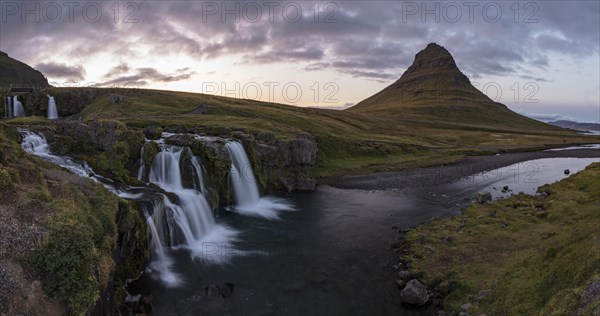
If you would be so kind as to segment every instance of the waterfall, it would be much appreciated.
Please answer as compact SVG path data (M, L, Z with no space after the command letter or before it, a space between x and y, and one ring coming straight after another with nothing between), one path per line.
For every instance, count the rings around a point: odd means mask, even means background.
M58 114L56 104L53 96L48 95L49 100L48 98L47 114L47 118L51 120L55 120L58 119Z
M225 226L216 224L211 208L200 190L184 187L183 183L182 166L189 164L200 177L194 176L200 188L204 187L201 176L201 168L199 160L193 154L185 158L184 151L189 149L166 145L162 145L161 150L154 158L149 175L149 181L157 185L169 194L163 197L163 206L152 218L156 227L165 227L165 230L157 229L162 239L169 247L177 249L181 248L189 250L193 258L201 259L206 262L219 262L229 259L224 256L223 251L230 250L230 242L238 233Z
M146 170L145 162L144 157L145 152L144 151L144 146L141 147L139 166L137 174L137 179L141 181L144 179Z
M78 176L87 178L101 184L112 193L120 197L130 199L136 199L142 197L144 193L143 188L137 187L120 187L111 180L95 173L91 167L85 161L81 162L66 156L60 156L52 154L47 141L43 136L20 128L20 132L23 137L21 147L27 152L66 169L72 173Z
M252 168L246 153L241 143L233 141L226 144L226 147L229 153L232 162L230 175L235 195L236 206L241 207L246 207L256 205L259 201L260 198L256 181Z
M241 143L234 141L229 141L225 146L228 151L232 162L230 176L230 181L233 187L233 191L235 200L235 205L231 208L237 212L246 215L264 217L270 219L279 219L277 211L289 211L294 209L283 200L271 197L260 197L258 190L257 182L251 165L247 155Z
M200 191L205 197L206 193L204 182L202 168L200 162L197 157L192 155L190 160L194 174L193 180L194 182L194 189Z
M151 262L148 266L149 271L158 274L159 279L168 286L175 286L181 283L179 276L172 271L173 262L165 249L166 245L163 237L164 233L161 224L159 229L154 223L164 223L161 216L164 209L164 205L155 201L153 204L153 211L152 216L145 214L150 233L150 247L152 251L151 258Z
M26 152L40 157L64 168L79 176L89 178L99 182L97 176L87 163L83 162L83 163L78 162L68 157L58 156L51 154L49 146L45 138L41 135L28 131L21 131L23 138L21 146Z
M25 116L24 108L23 107L21 102L19 101L17 96L14 96L13 99L13 117L21 117Z

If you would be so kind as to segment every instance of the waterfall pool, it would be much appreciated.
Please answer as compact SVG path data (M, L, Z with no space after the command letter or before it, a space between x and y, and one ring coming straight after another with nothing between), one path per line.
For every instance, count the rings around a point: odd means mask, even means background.
M202 174L197 159L189 155L189 162L181 158L183 148L163 145L148 171L148 180L177 197L177 202L164 195L145 210L150 233L152 256L146 272L128 288L131 298L147 291L152 291L154 314L159 315L387 315L427 315L427 310L408 310L403 307L394 279L397 274L398 257L391 245L398 235L398 229L405 229L425 222L433 217L451 216L470 203L479 192L489 191L495 199L519 192L534 193L537 187L569 176L563 171L569 168L571 176L599 158L547 158L527 161L467 177L451 183L426 187L412 187L397 191L369 191L319 186L315 192L304 192L276 197L261 197L245 184L234 190L242 190L239 195L253 200L251 204L236 198L237 207L270 200L293 207L296 212L278 212L276 221L268 216L245 216L244 212L221 210L215 218L203 196ZM66 168L76 175L89 178L102 184L113 193L124 198L137 199L149 193L146 187L121 187L95 173L86 163L51 154L46 140L40 135L22 130L23 140L22 147L28 152ZM184 188L181 181L181 164L190 163L197 179L194 189ZM232 169L244 167L243 147L232 154Z
M353 315L427 315L427 310L407 310L401 304L399 292L394 282L398 260L396 253L390 246L398 235L398 229L405 229L425 222L434 217L450 216L459 212L480 192L490 191L495 199L512 193L500 191L505 184L515 193L522 192L533 193L537 187L567 177L563 171L568 167L573 175L598 158L550 158L527 161L468 177L452 183L431 188L408 189L396 192L341 189L320 185L315 192L295 193L285 197L298 211L282 213L278 222L259 217L250 217L230 212L221 212L222 216L216 220L241 232L232 249L215 244L207 247L212 255L230 258L226 264L218 265L193 262L182 252L174 252L175 265L183 281L178 288L168 288L148 279L153 292L155 313L159 315ZM206 288L234 283L235 288L231 297L209 297Z

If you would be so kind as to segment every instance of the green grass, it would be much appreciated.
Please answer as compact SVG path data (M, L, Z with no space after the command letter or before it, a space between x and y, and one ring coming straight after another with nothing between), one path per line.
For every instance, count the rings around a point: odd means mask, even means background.
M26 116L28 117L23 117L13 118L5 121L6 124L15 125L19 126L22 125L47 125L51 124L52 121L51 121L44 117L38 116Z
M542 124L538 125L520 122L517 126L503 123L486 124L485 118L470 114L478 123L459 123L444 119L443 112L422 113L418 116L404 117L404 110L384 113L364 113L360 111L340 111L297 107L280 104L184 92L151 90L82 88L50 88L42 92L57 95L57 104L59 108L76 103L78 97L83 101L82 110L72 118L84 120L119 120L129 127L140 128L151 125L157 125L162 127L181 126L209 134L226 134L228 130L239 130L252 133L263 131L272 131L281 139L292 138L299 132L307 132L315 136L319 144L318 160L312 175L318 178L338 175L453 162L467 152L489 152L497 149L506 150L520 150L533 147L538 148L568 144L600 142L600 137L582 136L569 131ZM121 95L124 99L117 103L110 103L109 94ZM202 115L193 111L200 107L208 109ZM31 124L44 124L48 121L32 119ZM63 98L63 105L58 101Z
M23 258L4 258L8 260L16 260L29 272L28 277L42 280L45 292L50 296L66 303L68 315L83 315L95 304L101 292L109 286L115 263L111 256L117 240L116 214L120 207L118 199L99 184L74 177L57 166L25 152L20 147L18 141L19 135L15 126L0 123L0 201L0 205L11 204L21 207L33 200L39 200L39 208L23 210L34 215L31 220L41 224L48 232L43 241ZM121 278L129 278L138 273L144 263L136 265L136 272L115 277L115 282L122 282ZM119 232L133 230L130 223L120 222ZM140 245L145 248L145 230L140 230L136 240L141 240ZM146 257L141 256L133 262L144 261ZM58 178L49 179L48 174ZM27 220L23 219L23 225L27 225Z
M490 294L481 300L470 300L473 305L472 314L486 313L490 315L570 315L578 303L581 291L593 281L600 279L600 250L598 242L600 235L600 163L595 163L583 171L558 183L541 187L540 191L551 193L548 198L520 195L483 205L473 205L466 209L462 215L444 219L436 219L412 230L406 235L410 253L402 258L411 263L411 270L416 273L422 273L425 284L442 287L451 280L458 282L457 290L446 296L445 303L448 310L459 311L460 305L469 301L469 296L476 296L482 290L491 289ZM588 307L587 316L599 311L600 297L596 297L595 303ZM447 244L442 240L449 235L454 240Z

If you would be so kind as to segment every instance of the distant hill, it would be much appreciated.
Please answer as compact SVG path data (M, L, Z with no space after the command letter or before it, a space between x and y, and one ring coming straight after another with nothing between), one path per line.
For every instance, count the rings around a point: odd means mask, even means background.
M561 127L563 128L567 128L576 130L589 131L600 131L600 124L596 123L583 123L565 120L557 120L559 121L548 122L548 124Z
M50 86L46 78L43 74L24 63L10 57L4 52L0 51L0 88L8 87L12 84L14 86L36 87L43 88Z
M504 105L494 101L473 86L468 78L458 68L451 54L443 47L431 42L425 49L417 53L413 63L398 80L381 91L351 107L347 111L366 113L381 116L415 119L421 119L425 121L437 121L447 123L472 124L480 126L531 129L556 130L553 126L537 121L513 112Z

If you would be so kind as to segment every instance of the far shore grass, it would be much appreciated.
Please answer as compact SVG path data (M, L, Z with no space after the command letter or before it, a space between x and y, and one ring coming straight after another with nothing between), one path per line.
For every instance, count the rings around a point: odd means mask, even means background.
M447 311L460 311L463 304L470 303L469 313L473 315L600 315L600 297L597 293L587 298L586 288L600 287L600 163L594 163L584 170L557 183L540 187L538 191L547 193L548 197L521 194L486 204L475 204L465 209L463 214L451 218L435 219L411 230L404 236L407 246L402 248L406 253L400 256L402 261L410 263L410 271L415 275L422 275L423 283L447 293L444 303ZM456 282L455 291L449 291L449 284Z

